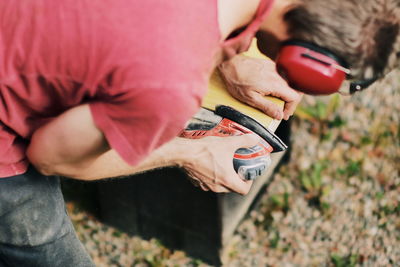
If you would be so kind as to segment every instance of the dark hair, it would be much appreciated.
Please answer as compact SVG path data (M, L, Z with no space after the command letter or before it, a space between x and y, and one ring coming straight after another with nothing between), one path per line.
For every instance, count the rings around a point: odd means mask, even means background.
M338 0L334 1L318 0L299 0L299 4L295 5L286 13L284 18L289 26L289 34L294 38L311 42L328 49L332 51L345 60L351 68L352 78L359 79L367 79L378 76L382 76L398 66L400 54L400 0Z

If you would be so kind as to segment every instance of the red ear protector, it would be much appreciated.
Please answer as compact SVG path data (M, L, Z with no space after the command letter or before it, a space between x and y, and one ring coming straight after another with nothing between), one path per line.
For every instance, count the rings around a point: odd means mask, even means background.
M339 91L342 83L350 73L348 65L344 60L337 56L332 52L326 49L311 43L297 40L291 40L283 43L279 52L276 62L278 72L286 79L291 87L308 94L317 95L322 95L331 94ZM351 94L365 89L381 77L378 75L371 78L351 82L349 90Z
M288 82L291 87L308 94L321 95L334 93L338 91L342 83L350 72L345 61L344 61L328 50L307 42L292 40L283 43L276 61L278 71Z

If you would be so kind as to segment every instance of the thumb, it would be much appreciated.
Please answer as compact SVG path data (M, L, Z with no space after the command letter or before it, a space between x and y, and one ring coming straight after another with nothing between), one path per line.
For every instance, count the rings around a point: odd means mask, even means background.
M237 148L247 148L252 147L258 144L260 140L260 137L253 133L248 133L250 134L245 134L240 136L236 136L232 137L232 141L233 141Z

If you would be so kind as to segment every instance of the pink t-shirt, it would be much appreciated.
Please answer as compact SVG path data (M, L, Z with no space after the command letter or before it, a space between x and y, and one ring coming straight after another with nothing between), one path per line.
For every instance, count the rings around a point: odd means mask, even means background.
M31 136L36 129L72 107L89 102L95 123L105 135L108 142L128 164L136 164L154 149L176 136L190 117L197 111L207 87L208 80L218 54L224 53L231 56L247 47L271 1L262 0L257 18L240 36L222 43L218 28L216 0L193 1L185 0L166 1L160 0L79 0L75 1L61 0L5 0L0 2L0 171L0 178L24 173L28 165L25 155L25 150Z

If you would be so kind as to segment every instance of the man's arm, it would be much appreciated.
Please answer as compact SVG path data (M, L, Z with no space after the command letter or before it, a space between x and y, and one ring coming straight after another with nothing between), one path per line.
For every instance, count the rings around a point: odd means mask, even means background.
M71 109L36 131L33 135L27 153L29 160L42 173L48 175L59 175L86 180L92 180L127 175L164 166L180 166L185 168L191 176L201 184L203 188L218 192L234 191L245 195L250 189L251 183L241 180L234 170L232 162L234 152L241 147L251 147L257 143L259 138L249 135L225 138L209 137L198 140L192 140L177 138L155 150L149 156L136 166L131 166L125 163L116 152L110 148L103 134L95 125L88 105L83 105Z

